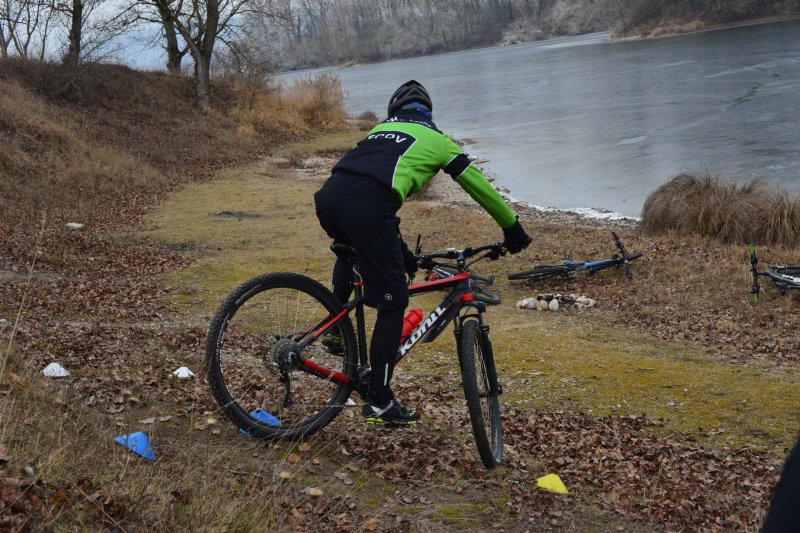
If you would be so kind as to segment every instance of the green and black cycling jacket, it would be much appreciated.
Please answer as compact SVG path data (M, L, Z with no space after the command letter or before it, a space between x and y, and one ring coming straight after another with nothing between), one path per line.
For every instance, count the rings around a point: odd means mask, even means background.
M479 169L474 166L456 143L420 114L412 112L390 118L373 128L366 137L357 143L333 168L333 173L339 172L373 177L391 189L402 204L409 195L418 191L442 169L454 179L479 205L483 207L502 228L511 227L516 221L516 216Z

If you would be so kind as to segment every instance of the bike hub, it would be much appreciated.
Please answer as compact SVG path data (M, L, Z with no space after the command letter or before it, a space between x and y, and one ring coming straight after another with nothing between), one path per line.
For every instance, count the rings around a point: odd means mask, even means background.
M281 370L292 370L298 368L302 361L299 355L300 349L296 342L289 338L284 338L277 341L272 348L272 356L273 360Z

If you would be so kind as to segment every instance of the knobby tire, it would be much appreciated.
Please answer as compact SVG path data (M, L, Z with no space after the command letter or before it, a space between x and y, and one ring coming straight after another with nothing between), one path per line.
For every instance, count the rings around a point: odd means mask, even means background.
M287 406L284 401L285 385L273 362L272 347L281 340L285 341L309 330L326 316L338 313L342 308L332 293L318 282L300 274L282 272L262 275L245 282L230 294L217 311L208 333L205 355L206 373L211 393L226 415L244 432L257 437L295 439L307 437L330 423L343 407L351 392L349 387L311 374L297 367L289 372L292 404ZM332 354L317 341L302 350L301 356L344 374L352 381L356 377L357 355L355 335L349 317L345 316L330 330L340 334L344 345L341 354Z
M492 355L489 340L481 330L477 320L469 319L463 323L460 339L460 367L464 391L472 428L479 454L485 467L490 469L502 463L502 429L500 415L499 396L489 396L490 387L486 364L494 364L487 359Z

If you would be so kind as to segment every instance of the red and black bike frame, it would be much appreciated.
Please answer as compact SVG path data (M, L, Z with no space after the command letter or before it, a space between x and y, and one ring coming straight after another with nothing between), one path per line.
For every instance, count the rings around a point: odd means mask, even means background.
M457 344L460 351L461 327L463 319L467 316L475 316L479 320L480 328L485 339L489 340L489 327L485 315L486 304L474 299L468 272L460 272L451 277L410 285L408 289L410 296L436 291L447 290L447 294L440 304L423 320L399 346L395 363L399 363L410 350L420 342L433 342L450 323L454 321ZM346 316L354 310L356 315L358 353L360 365L365 368L368 364L368 355L366 345L366 329L364 315L363 284L356 269L354 269L354 298L345 304L339 312L327 316L296 339L302 356L302 349L316 341ZM355 389L359 385L343 373L326 368L309 359L301 357L300 369L319 377L343 384ZM501 393L497 378L490 342L486 342L480 347L484 351L487 376L489 380L490 388L489 395L497 395ZM461 311L471 307L475 312L460 316Z

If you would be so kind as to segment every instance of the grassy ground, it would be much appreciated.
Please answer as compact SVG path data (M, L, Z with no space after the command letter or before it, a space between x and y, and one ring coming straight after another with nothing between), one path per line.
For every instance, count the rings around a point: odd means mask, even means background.
M260 163L227 167L176 189L156 180L157 193L137 196L135 204L95 202L86 232L67 232L59 219L24 218L12 221L21 231L3 235L0 337L3 341L0 392L0 529L237 530L565 531L758 530L786 448L793 442L798 424L797 355L800 351L795 297L783 297L770 288L759 303L750 301L746 250L686 235L642 236L632 226L619 231L631 251L644 251L631 283L618 273L556 281L548 286L506 281L505 276L535 263L610 256L614 245L606 229L557 224L526 211L524 223L536 240L528 251L477 267L479 273L497 276L496 288L505 301L489 313L504 393L505 466L489 473L481 467L468 426L451 334L416 349L397 372L397 396L422 410L425 424L406 431L367 428L359 420L358 407L348 408L328 427L306 443L266 443L247 438L221 416L201 375L205 335L216 306L237 284L262 271L292 270L326 282L334 259L313 214L312 198L337 155L361 134L351 130L284 147ZM482 212L416 199L400 211L407 241L422 233L425 250L495 241L501 232ZM542 292L583 293L599 301L597 309L551 313L515 309L515 300ZM149 463L116 446L112 437L146 430L159 460ZM571 491L567 497L535 490L536 477L557 472ZM774 246L759 250L764 262L800 262L798 251ZM49 381L39 371L54 360L71 370L71 378ZM176 381L170 372L186 364L199 377ZM429 308L437 297L414 298L411 305ZM231 155L252 144L232 144ZM6 114L18 107L4 100Z

